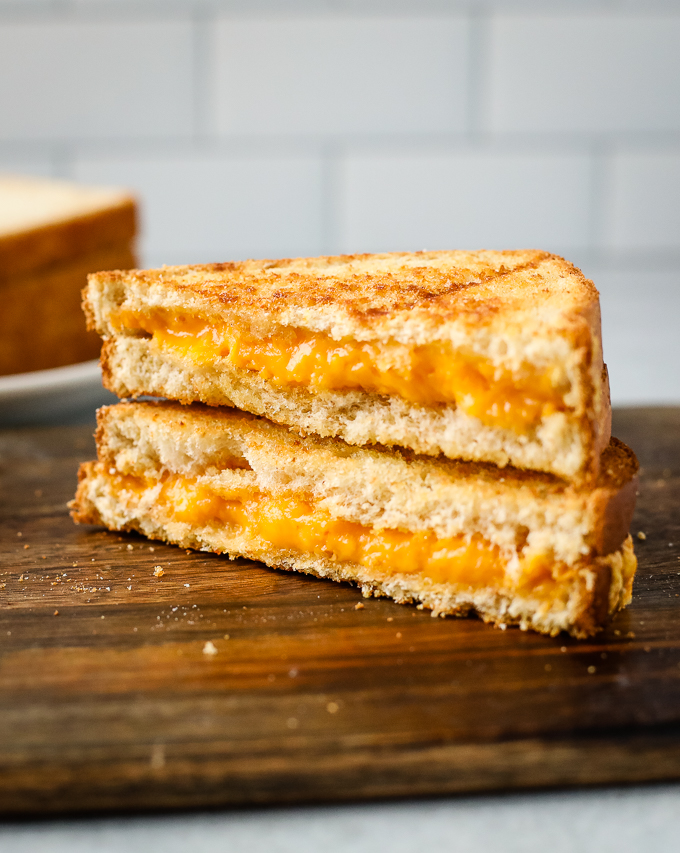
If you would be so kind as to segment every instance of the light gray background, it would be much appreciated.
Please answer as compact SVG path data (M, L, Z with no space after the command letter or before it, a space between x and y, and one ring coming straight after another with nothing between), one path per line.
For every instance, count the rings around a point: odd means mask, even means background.
M129 186L138 192L144 210L143 262L147 265L363 250L539 247L565 254L594 279L602 294L605 354L610 367L614 403L680 402L680 3L668 0L274 0L0 0L0 169ZM1 853L56 851L230 851L476 851L674 851L680 849L680 786L518 795L365 805L0 825Z
M651 788L502 795L486 797L328 807L251 810L171 816L101 818L30 825L0 825L0 850L5 853L228 853L430 853L589 853L674 853L680 848L680 786L659 786Z

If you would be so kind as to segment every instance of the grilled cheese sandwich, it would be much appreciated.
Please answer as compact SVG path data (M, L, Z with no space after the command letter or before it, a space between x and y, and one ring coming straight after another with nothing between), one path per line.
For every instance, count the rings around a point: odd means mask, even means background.
M599 303L596 288L566 261L543 252L433 252L346 256L164 268L160 270L98 273L91 276L83 299L89 323L104 339L103 370L106 387L123 397L147 395L237 407L307 433L339 437L352 444L400 445L423 453L544 471L579 481L597 476L600 455L610 438L610 413L606 372L602 360Z
M473 612L501 626L516 624L554 635L563 629L580 638L598 631L609 616L629 602L636 563L628 530L635 498L637 464L633 453L614 438L603 453L598 480L587 489L550 475L482 464L424 457L407 450L353 447L336 438L303 437L268 421L233 410L167 403L123 403L100 411L97 435L99 461L83 465L72 513L78 522L100 524L114 530L137 530L150 537L189 547L262 561L268 565L356 583L366 595L387 595L401 602L414 601L440 615Z

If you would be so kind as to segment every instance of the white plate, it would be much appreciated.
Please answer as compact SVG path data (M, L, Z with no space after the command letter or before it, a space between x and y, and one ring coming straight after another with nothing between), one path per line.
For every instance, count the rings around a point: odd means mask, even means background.
M0 376L0 425L60 423L94 418L94 411L98 406L115 401L115 396L103 388L98 360L52 369L5 376Z

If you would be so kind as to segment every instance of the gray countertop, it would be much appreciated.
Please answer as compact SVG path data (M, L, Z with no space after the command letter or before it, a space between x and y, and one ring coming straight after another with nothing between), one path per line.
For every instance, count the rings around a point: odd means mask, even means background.
M645 787L530 793L339 806L254 809L173 815L103 817L24 823L7 822L0 826L0 852L7 853L154 853L223 851L227 853L346 853L364 853L386 850L390 853L454 851L458 853L490 851L567 853L574 850L620 853L671 853L680 849L680 784Z

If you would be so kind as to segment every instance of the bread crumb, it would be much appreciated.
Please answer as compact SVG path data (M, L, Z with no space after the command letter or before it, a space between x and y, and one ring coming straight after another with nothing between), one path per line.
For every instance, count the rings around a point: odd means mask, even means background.
M223 637L226 640L230 639L230 635L228 634L224 634Z
M397 632L396 634L396 638L400 639L402 638L402 634L401 632Z
M354 606L354 610L359 610L364 609L365 605L361 602L359 602Z
M184 587L189 588L190 586L190 584L189 583L185 583L184 586Z
M59 615L59 612L56 608L53 614L55 616Z
M28 549L30 548L30 544L26 543L26 545L25 543L23 547L24 549Z
M339 705L335 702L329 702L326 706L327 713L334 714L339 710Z
M218 651L212 641L207 641L203 648L203 654L211 656L217 655Z
M156 565L158 566L155 566L153 571L153 575L158 578L162 577L164 575L164 571L161 565Z
M637 536L638 539L642 541L645 541L647 537L646 538L646 534L642 531L638 531Z
M560 650L562 653L566 653L567 652L567 648L566 646L562 646L561 645Z
M20 538L24 535L23 534L21 531L18 531L16 535L18 535L16 536Z
M147 549L151 552L153 552L155 551L155 547L153 546L149 546L149 549Z
M388 617L387 620L387 622L391 622L393 621L393 617Z
M589 674L595 674L597 669L596 666L592 665L587 668L588 675Z
M129 543L128 543L126 547L128 551L132 551L133 549L133 545Z

